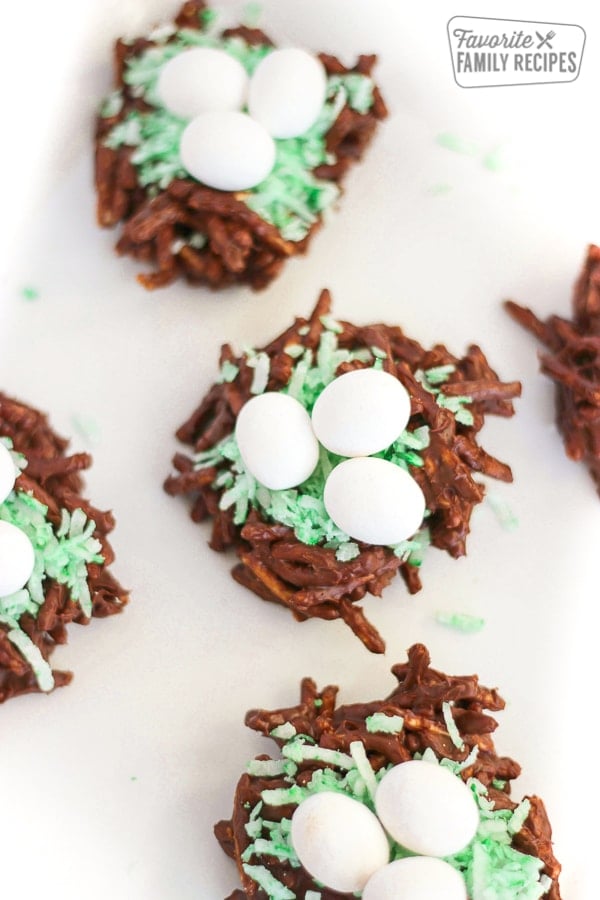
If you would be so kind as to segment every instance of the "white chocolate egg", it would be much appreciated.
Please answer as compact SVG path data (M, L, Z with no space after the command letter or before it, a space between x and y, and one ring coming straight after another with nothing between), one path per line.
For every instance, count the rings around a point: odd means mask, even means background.
M424 495L416 482L403 468L383 459L371 457L358 457L343 461L332 470L324 486L324 504L329 515L336 525L354 539L377 545L394 545L412 536L421 525L425 511Z
M180 145L180 156L183 167L196 179L210 187L226 191L238 191L250 189L265 179L273 169L276 153L274 141L262 126L244 113L231 111L214 111L201 114L191 121L182 134Z
M240 62L224 50L205 47L196 47L184 51L172 58L161 68L157 83L157 94L163 105L172 113L181 118L190 119L202 113L215 110L226 111L241 110L246 103L249 79L247 72Z
M346 893L361 891L372 874L388 863L390 851L387 837L375 815L363 804L344 794L332 792L320 792L309 797L299 805L292 816L291 829L291 842L300 862L313 878L330 889Z
M16 469L9 450L4 444L0 442L0 503L4 502L12 490L14 486L16 478Z
M411 410L410 397L406 389L396 377L384 371L369 368L348 372L333 380L318 397L312 413L313 428L320 442L330 451L345 457L367 456L385 449L399 437L407 425Z
M479 825L479 811L472 793L464 781L444 766L420 760L412 760L396 766L386 773L378 787L375 799L376 810L382 824L395 841L415 853L430 856L448 856L463 850L475 836Z
M6 597L23 588L29 579L33 571L35 560L34 550L30 540L24 532L10 523L0 520L0 597Z
M262 59L255 70L250 82L248 100L248 109L253 118L260 122L274 138L291 138L304 134L318 119L326 97L327 78L324 66L318 58L304 50L296 48L284 48L272 52Z
M397 860L378 870L367 882L362 895L362 900L467 900L466 884L462 875L443 860L428 857L416 856Z
M310 418L305 408L295 398L276 392L267 392L251 398L242 408L237 418L235 435L243 462L249 472L264 486L273 490L286 489L297 486L307 479L316 467L319 455L319 447L311 426Z

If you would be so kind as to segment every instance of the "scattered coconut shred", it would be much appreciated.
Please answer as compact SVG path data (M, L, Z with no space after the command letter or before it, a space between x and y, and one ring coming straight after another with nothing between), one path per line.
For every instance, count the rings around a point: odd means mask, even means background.
M219 379L176 435L193 449L189 456L179 453L174 458L175 473L164 483L167 493L191 495L193 520L214 519L210 546L218 552L235 546L240 561L233 571L234 578L263 598L287 606L300 621L310 617L342 618L372 652L382 652L386 646L357 603L368 592L378 596L399 570L411 594L421 589L419 573L429 543L455 557L464 556L472 509L484 498L484 487L472 477L477 472L508 482L513 479L510 468L485 452L476 441L486 414L513 415L512 399L520 394L520 383L501 383L478 346L471 346L463 358L454 357L442 344L428 350L404 335L400 328L380 324L364 326L338 321L331 316L329 292L324 291L309 319L297 318L294 325L261 350L247 349L238 357L227 344L222 349ZM411 415L406 430L388 448L374 455L408 471L424 493L427 508L423 525L411 539L389 547L357 542L337 527L326 511L323 498L325 481L342 458L321 447L317 468L298 488L271 491L260 485L245 467L234 434L237 415L247 399L267 391L278 391L297 399L310 414L319 395L337 376L354 369L371 367L386 371L400 380L411 396Z

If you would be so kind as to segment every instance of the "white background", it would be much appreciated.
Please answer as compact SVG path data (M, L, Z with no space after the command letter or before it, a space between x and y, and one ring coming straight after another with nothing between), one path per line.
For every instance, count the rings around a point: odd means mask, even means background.
M292 261L268 291L255 295L243 288L218 295L180 285L149 295L135 283L136 264L111 253L115 235L95 228L91 166L91 118L99 96L109 87L111 38L168 17L177 4L126 0L41 3L15 5L3 24L3 269L0 310L0 386L46 411L59 431L73 435L73 416L89 416L101 430L96 447L74 434L72 449L93 449L96 463L87 480L92 501L117 513L115 574L134 592L126 614L71 631L70 645L56 651L55 664L75 670L75 682L52 696L23 697L0 709L0 855L6 896L59 900L220 900L236 887L236 872L212 838L212 823L230 813L234 785L247 760L268 745L242 726L245 709L293 704L302 675L343 684L345 701L383 696L393 688L389 668L415 639L428 643L436 666L450 673L479 672L484 683L498 686L508 702L496 737L499 750L524 764L519 789L544 796L552 819L566 900L591 900L592 838L587 811L599 802L593 724L596 714L597 557L600 502L584 469L567 460L553 425L553 388L537 371L535 342L506 316L499 303L510 295L543 313L569 313L571 287L589 241L600 241L597 151L600 16L589 3L505 2L485 7L489 16L568 21L586 28L587 41L580 78L573 84L464 90L454 83L446 33L448 17L482 13L480 4L401 4L394 0L273 0L265 3L262 25L280 41L339 53L347 62L359 51L380 53L377 74L392 112L361 166L352 172L339 213L315 240L309 258ZM424 562L422 594L409 598L399 580L364 606L389 643L385 657L371 657L343 624L314 621L298 626L284 609L263 603L230 580L231 559L212 553L206 545L209 529L190 522L184 504L164 496L161 486L177 443L172 435L214 379L220 342L261 343L310 310L322 285L333 289L336 314L362 322L386 320L427 344L442 340L457 354L476 340L504 379L522 378L525 393L514 419L490 421L483 433L484 447L513 465L516 484L489 487L517 514L520 526L509 534L485 503L474 516L468 557L457 562L433 549ZM468 611L487 619L479 636L458 635L435 623L436 609ZM471 143L473 154L452 152L436 142L442 133ZM481 161L493 150L502 164L492 172ZM20 294L27 285L39 290L39 299L28 303Z

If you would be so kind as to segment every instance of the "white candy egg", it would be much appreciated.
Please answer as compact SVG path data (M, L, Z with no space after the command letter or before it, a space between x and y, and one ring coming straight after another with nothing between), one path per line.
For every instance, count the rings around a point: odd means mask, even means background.
M162 103L171 113L182 118L190 119L204 112L216 110L225 111L241 110L246 103L249 79L247 72L239 61L223 50L214 48L196 47L182 52L168 61L161 69L157 83L157 93Z
M383 778L378 787L375 799L376 810L382 824L395 841L413 852L429 856L448 856L464 849L475 836L479 823L479 812L471 791L464 782L447 768L434 763L418 760L413 760L395 766Z
M374 874L366 885L362 895L362 900L467 900L466 884L461 874L444 861L435 858L418 856L398 860L385 866Z
M348 372L337 378L328 385L317 399L312 414L313 429L321 443L332 452L345 457L367 456L383 450L399 437L409 420L411 407L409 394L400 381L392 375L383 371L370 368Z
M309 797L299 805L292 816L291 831L292 845L303 867L319 882L333 890L346 893L361 891L371 875L389 861L389 847L387 838L377 818L366 806L346 795L333 792L320 792Z
M180 146L181 165L194 177L206 185L223 191L238 191L250 189L265 179L273 169L276 153L274 141L264 128L246 114L239 112L212 111L204 113L193 119L183 131Z
M5 521L0 521L0 597L8 596L24 587L33 572L35 558L33 546L25 533L15 526Z
M301 484L315 470L319 455L319 447L311 426L310 418L305 408L295 398L275 392L266 392L250 399L242 408L237 418L235 435L244 464L251 474L264 486L273 490L287 489Z
M324 67L320 60L306 51L298 48L278 49L263 58L255 70L250 82L248 104L249 113L265 127L274 138L292 138L303 134L316 122L326 98L327 78Z
M425 511L425 501L422 491L413 478L404 469L383 459L371 457L359 457L344 461L334 468L326 481L324 491L324 504L329 515L337 526L356 540L379 545L393 545L412 536L420 527Z
M12 490L16 479L16 474L15 465L8 449L4 444L0 442L0 503L4 502Z

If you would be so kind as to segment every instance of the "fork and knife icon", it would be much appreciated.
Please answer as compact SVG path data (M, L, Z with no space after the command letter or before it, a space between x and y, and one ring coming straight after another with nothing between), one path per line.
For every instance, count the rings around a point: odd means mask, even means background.
M550 30L545 37L537 31L535 32L537 37L540 42L537 47L538 50L545 46L552 50L552 45L550 42L556 35L555 31Z

